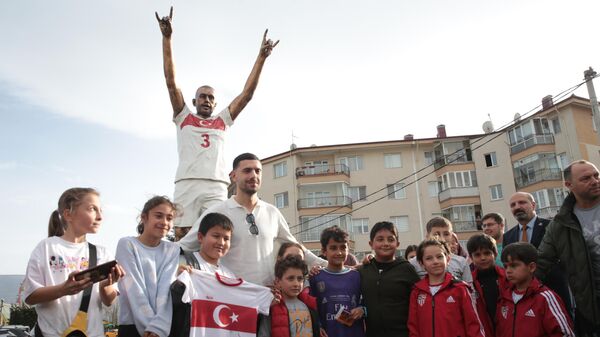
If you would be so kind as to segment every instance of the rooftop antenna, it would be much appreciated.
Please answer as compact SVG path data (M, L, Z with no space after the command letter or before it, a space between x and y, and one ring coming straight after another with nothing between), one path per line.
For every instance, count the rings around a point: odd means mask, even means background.
M292 130L291 136L291 140L290 151L296 150L297 146L294 141L296 137L297 138L300 138L294 135L294 131Z

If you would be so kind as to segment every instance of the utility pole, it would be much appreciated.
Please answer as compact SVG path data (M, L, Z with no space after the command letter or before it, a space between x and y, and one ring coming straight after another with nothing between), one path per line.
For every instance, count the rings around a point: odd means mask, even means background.
M591 105L593 116L593 120L598 139L600 146L600 110L596 96L595 90L593 84L593 78L598 74L591 67L583 73L585 78Z

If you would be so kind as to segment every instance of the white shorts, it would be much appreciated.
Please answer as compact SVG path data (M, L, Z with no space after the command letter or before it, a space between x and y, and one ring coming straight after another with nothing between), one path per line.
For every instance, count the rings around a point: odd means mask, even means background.
M204 211L211 206L227 199L227 189L228 185L220 181L204 179L184 179L175 183L174 197L174 201L180 208L181 216L176 217L174 223L174 227L191 227Z

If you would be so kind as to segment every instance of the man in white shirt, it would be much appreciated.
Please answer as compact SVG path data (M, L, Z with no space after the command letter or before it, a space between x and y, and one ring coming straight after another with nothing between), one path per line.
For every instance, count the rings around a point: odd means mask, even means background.
M260 188L262 176L262 166L258 158L254 154L244 153L235 158L231 178L236 186L236 193L229 199L209 208L204 214L220 213L229 217L234 225L229 252L221 258L221 262L235 273L235 275L253 283L268 286L272 286L274 279L274 269L276 257L275 243L290 242L298 242L291 233L285 219L276 207L259 199L258 192ZM186 236L177 243L186 251L199 251L198 230L202 217L194 223L192 228ZM310 266L320 265L326 267L327 261L319 258L305 249L306 262Z
M185 104L181 89L175 84L175 73L171 45L173 8L171 7L170 15L161 18L156 14L162 35L163 63L165 77L173 110L173 121L176 125L179 161L175 179L174 201L183 209L183 216L176 218L174 225L175 240L182 238L194 221L209 207L227 198L227 187L230 181L226 171L226 164L224 154L226 132L251 99L258 84L259 78L265 61L279 41L274 42L267 38L267 31L265 31L257 58L242 92L224 109L219 114L212 116L213 111L217 104L215 100L215 90L207 84L199 87L192 102L196 109L195 113Z

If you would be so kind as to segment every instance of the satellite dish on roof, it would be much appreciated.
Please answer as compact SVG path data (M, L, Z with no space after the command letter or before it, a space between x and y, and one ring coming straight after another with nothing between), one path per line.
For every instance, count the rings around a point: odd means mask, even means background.
M516 113L513 118L514 120L514 122L516 122L520 121L521 117L522 116L518 113Z
M494 131L493 123L491 121L487 121L483 123L482 128L485 133L488 134Z
M297 145L294 143L293 142L290 146L290 150L294 150L297 149Z

